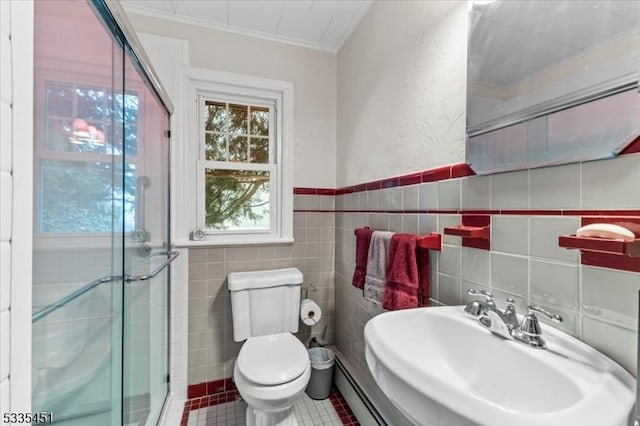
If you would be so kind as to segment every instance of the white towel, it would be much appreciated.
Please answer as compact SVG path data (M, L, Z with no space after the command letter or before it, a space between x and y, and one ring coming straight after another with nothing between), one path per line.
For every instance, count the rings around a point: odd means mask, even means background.
M383 231L374 231L372 235L368 253L367 263L364 287L364 298L378 304L382 304L384 299L385 287L387 279L387 269L389 253L389 247L390 241L394 233Z

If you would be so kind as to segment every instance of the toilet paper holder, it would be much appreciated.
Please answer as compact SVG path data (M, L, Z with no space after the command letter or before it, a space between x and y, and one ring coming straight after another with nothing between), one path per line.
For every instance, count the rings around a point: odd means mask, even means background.
M311 287L311 291L314 292L318 291L317 290L317 288L310 282L303 286L304 295L303 299L309 298L308 297L309 287Z

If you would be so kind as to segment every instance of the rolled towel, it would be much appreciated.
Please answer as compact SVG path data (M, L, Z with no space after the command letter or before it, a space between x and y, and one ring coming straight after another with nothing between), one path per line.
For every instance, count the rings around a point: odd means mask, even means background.
M374 231L372 235L368 253L364 289L364 298L378 304L382 304L384 297L385 287L387 279L387 274L388 254L390 241L394 233L383 231Z

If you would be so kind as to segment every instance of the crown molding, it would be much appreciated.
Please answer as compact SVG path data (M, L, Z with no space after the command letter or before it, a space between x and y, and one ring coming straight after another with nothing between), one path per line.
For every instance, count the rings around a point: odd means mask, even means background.
M157 10L142 6L127 4L123 6L126 12L191 25L250 37L302 47L335 54L339 51L358 25L365 15L373 2L373 0L370 0L362 5L344 33L337 47L319 43L315 43L290 37L262 32L225 24L211 22L201 19L189 17Z
M365 16L374 2L374 0L366 0L360 7L357 13L354 17L341 38L339 42L337 47L336 52L340 51L344 45L358 26Z

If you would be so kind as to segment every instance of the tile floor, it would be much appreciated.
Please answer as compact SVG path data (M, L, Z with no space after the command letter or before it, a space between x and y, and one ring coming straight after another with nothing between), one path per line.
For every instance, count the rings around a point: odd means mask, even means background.
M300 426L317 426L322 425L341 426L345 425L354 426L359 426L357 421L339 393L334 388L329 398L321 401L312 400L305 392L301 399L294 405L294 413ZM238 397L232 401L224 402L206 407L193 409L188 412L187 426L216 426L220 425L229 426L245 426L245 419L246 403Z

